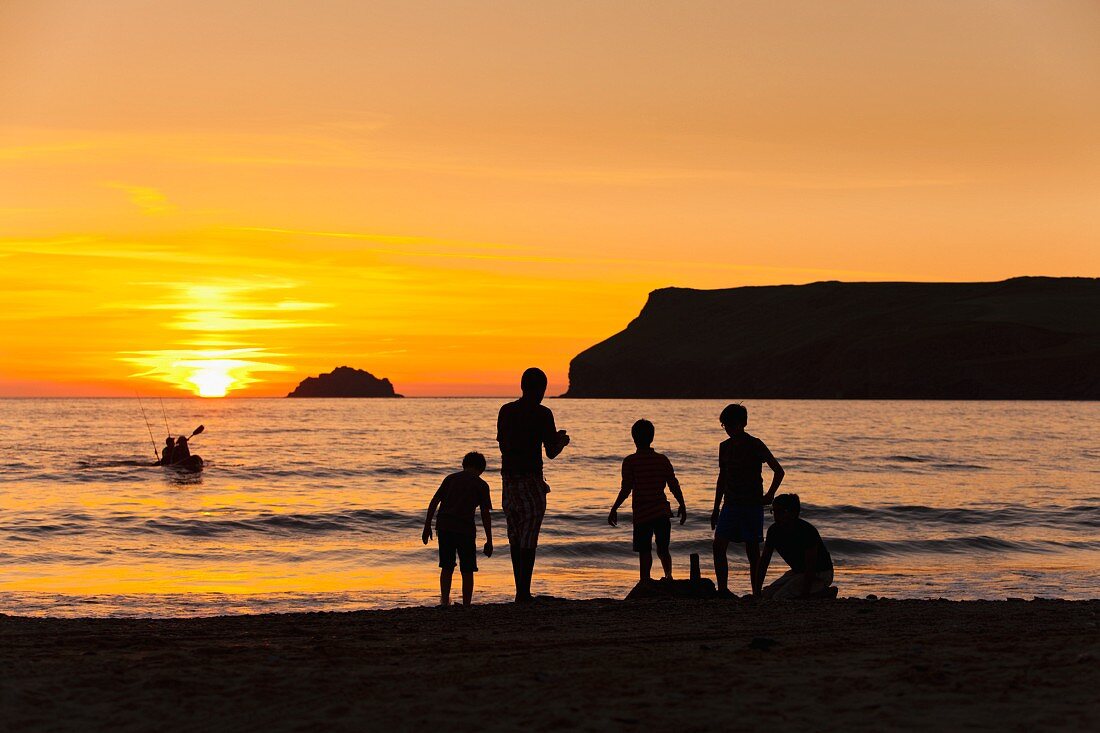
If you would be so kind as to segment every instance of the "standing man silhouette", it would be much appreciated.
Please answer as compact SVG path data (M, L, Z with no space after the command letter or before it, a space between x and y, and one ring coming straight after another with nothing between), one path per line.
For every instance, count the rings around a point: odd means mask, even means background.
M499 410L497 439L501 449L502 507L505 515L516 590L515 602L526 603L533 599L530 591L539 533L546 509L546 494L551 490L543 478L543 449L548 459L555 459L571 440L565 430L557 430L552 411L542 404L548 382L545 373L537 368L528 368L521 377L522 398L504 405Z

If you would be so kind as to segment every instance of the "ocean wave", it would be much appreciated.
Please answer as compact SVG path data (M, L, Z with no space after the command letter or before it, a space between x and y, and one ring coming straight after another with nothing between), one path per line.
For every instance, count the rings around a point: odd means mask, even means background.
M618 465L622 463L627 454L622 455L614 454L596 454L580 455L573 458L576 462L586 464L599 464ZM671 461L677 457L670 452L666 452Z
M931 524L948 526L967 525L985 525L1005 527L1035 526L1054 527L1077 526L1091 527L1100 526L1100 505L1047 506L1039 507L1010 506L978 508L934 507L919 505L888 505L877 507L849 505L815 506L804 504L804 513L815 521L832 522L838 523L855 518L876 524L886 522L922 525Z
M940 553L963 554L1016 552L1021 553L1055 553L1068 549L1100 550L1100 541L1030 541L1012 540L982 535L944 538L899 540L888 541L880 540L859 540L847 538L829 538L827 544L831 553L842 557L847 556L936 554Z
M942 473L984 471L993 470L990 466L980 463L962 461L928 455L911 454L863 455L842 456L830 453L824 453L817 455L793 455L779 456L785 467L796 468L801 472L810 474L819 473L880 473L924 475Z
M389 534L401 529L415 529L422 522L413 515L390 511L361 509L343 512L321 513L264 514L248 518L203 519L163 518L146 520L143 525L153 531L190 536L212 536L240 531L291 535L336 532L348 532Z
M216 473L221 478L280 483L289 479L322 480L340 479L349 480L377 477L398 478L423 476L429 482L438 482L444 476L456 470L454 466L428 465L418 461L364 464L327 462L323 456L315 460L280 464L274 463L259 464L237 461L219 460L205 457L204 474ZM174 483L175 475L164 471L152 460L121 456L97 456L72 460L31 462L14 460L0 465L0 482L41 482L82 484L107 482L136 483L167 478Z
M421 510L407 511L359 508L311 512L251 512L229 509L197 516L169 514L154 516L116 512L99 515L75 512L53 515L8 514L0 524L0 533L17 542L53 536L70 536L107 532L115 534L159 534L198 537L209 537L240 533L269 533L288 536L333 533L351 533L399 536L418 533L424 516ZM854 505L804 505L804 515L821 528L823 534L858 535L863 527L868 535L880 535L885 527L894 526L908 535L923 530L938 536L960 528L983 529L983 535L995 537L1028 528L1041 528L1073 533L1100 527L1100 504L1034 507L1006 506L968 508L915 505L889 505L874 507ZM604 530L606 514L602 509L580 513L552 511L543 527L543 536L554 540L587 537ZM690 517L687 532L707 531L705 517L697 512ZM503 532L504 518L499 510L493 512L494 524ZM620 528L630 526L630 512L624 510L620 515Z
M151 460L119 459L118 460L104 459L77 459L74 464L75 468L87 469L129 467L154 467L157 465Z
M842 559L876 556L909 556L925 554L944 554L1026 553L1031 554L1056 553L1068 550L1100 550L1100 541L1087 540L1077 541L1022 541L983 535L972 535L946 538L887 540L869 540L846 537L825 536L826 544L834 558ZM585 558L610 558L632 552L629 537L612 540L594 540L588 539L555 541L540 543L539 554L554 557ZM697 552L706 559L711 551L710 539L677 540L674 536L673 553L678 556Z
M167 534L194 537L211 537L239 532L270 533L287 535L344 532L384 534L416 529L422 526L422 515L383 510L358 509L338 512L298 513L264 513L250 516L194 517L166 516L152 517L116 514L97 518L68 516L65 522L31 517L10 519L0 526L0 532L6 533L9 540L26 540L53 535L97 534L106 531L116 534Z

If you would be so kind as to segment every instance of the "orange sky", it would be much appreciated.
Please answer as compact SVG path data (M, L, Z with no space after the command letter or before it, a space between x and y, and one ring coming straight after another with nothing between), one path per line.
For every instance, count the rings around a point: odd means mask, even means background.
M987 280L1023 274L1100 276L1100 6L1093 2L554 2L321 2L5 0L0 15L0 395L188 394L199 390L244 395L284 394L301 378L345 363L388 377L406 394L510 394L523 367L541 364L561 392L570 356L627 325L655 286L713 287L835 279Z

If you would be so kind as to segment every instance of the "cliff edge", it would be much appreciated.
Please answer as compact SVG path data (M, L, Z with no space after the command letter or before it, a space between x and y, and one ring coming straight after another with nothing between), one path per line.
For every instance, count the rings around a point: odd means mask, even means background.
M639 316L619 333L577 355L570 363L568 397L663 398L734 398L1031 399L1100 400L1100 278L1023 277L992 283L858 283L824 282L794 286L745 287L710 291L672 288L653 291Z

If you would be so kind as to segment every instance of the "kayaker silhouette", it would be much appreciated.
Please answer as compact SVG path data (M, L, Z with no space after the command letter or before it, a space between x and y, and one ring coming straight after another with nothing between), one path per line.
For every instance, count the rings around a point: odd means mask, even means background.
M170 465L173 459L172 459L174 448L174 440L171 436L167 436L165 441L165 445L162 451L158 464L161 465Z
M171 454L171 459L170 463L175 464L185 461L191 457L187 437L183 436L179 436L176 440L174 449Z

